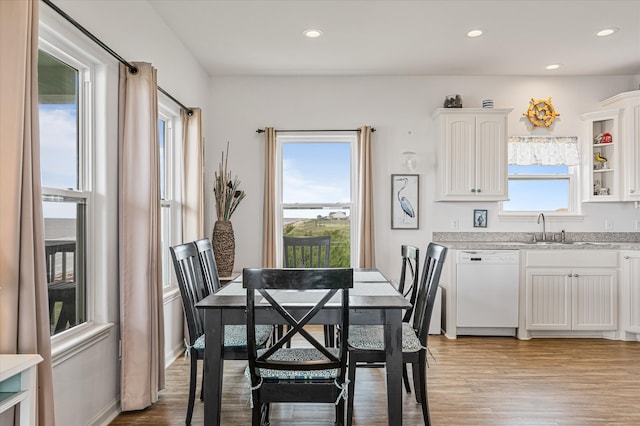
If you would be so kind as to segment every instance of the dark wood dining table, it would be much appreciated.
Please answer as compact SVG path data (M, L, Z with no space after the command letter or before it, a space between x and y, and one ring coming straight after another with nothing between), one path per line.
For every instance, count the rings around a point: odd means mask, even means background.
M375 269L354 269L354 287L349 291L350 324L375 324L384 326L386 361L387 412L389 425L402 425L402 419L402 318L403 310L410 307L409 303L383 274ZM223 369L224 361L223 353L224 325L237 324L246 324L246 292L242 285L241 275L213 294L208 296L197 304L197 308L204 310L205 324L204 393L204 425L220 425L222 402ZM282 320L277 313L266 307L259 312L260 323L269 324L280 324ZM315 324L330 324L335 320L329 306L325 315L318 315ZM307 310L303 307L295 308L301 305L300 301L292 301L287 309L295 316L296 309Z

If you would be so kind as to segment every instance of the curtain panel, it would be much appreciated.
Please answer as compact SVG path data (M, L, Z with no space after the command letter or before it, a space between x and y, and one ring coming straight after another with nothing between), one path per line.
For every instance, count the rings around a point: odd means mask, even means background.
M193 241L205 237L204 228L204 181L202 125L201 108L194 108L190 117L186 111L182 110L181 115L183 126L183 183L183 241Z
M360 238L359 245L359 262L358 266L361 268L371 268L375 267L374 215L373 194L373 179L371 153L371 144L372 132L370 126L361 126L359 134L357 151L358 159L359 210L359 234Z
M123 411L144 409L158 400L158 391L164 388L164 348L160 238L159 146L158 137L157 82L156 71L149 63L133 63L139 70L133 75L126 66L120 65L119 100L118 181L120 319L120 327L122 346L121 377L121 407Z
M5 59L0 62L0 119L2 123L2 142L0 146L0 292L0 354L39 354L44 359L37 367L37 424L41 426L51 426L55 424L53 393L53 383L47 285L45 268L44 230L42 204L38 108L38 80L37 73L39 10L39 1L35 0L0 1L0 57ZM0 425L13 425L15 421L13 409L0 414Z
M580 158L577 137L547 137L525 136L513 136L508 138L508 164L513 165L578 165Z
M276 138L276 132L274 127L265 127L265 168L264 187L263 210L263 267L272 268L276 267L276 244L275 237L276 233L275 224L275 190Z

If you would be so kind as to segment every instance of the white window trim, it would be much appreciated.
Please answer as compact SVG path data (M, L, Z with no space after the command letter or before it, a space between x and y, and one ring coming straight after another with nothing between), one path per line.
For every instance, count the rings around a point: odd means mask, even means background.
M114 326L109 320L110 316L109 298L117 279L116 261L117 237L106 223L115 224L117 191L117 181L109 167L115 167L108 161L117 159L117 147L112 143L117 136L115 125L117 121L117 91L118 65L117 61L89 40L56 13L48 8L41 8L39 19L39 48L73 66L87 66L92 77L92 84L79 84L80 95L85 97L83 106L91 108L82 112L90 123L82 123L80 129L85 139L85 146L81 148L83 167L80 171L84 186L78 192L61 189L43 188L43 194L61 195L86 197L87 254L86 263L86 311L85 322L51 337L53 366L57 365L83 351L109 336Z
M582 204L580 201L580 177L581 169L579 165L568 166L569 173L565 174L550 175L509 175L507 179L535 180L556 179L569 179L569 187L568 212L548 211L542 211L549 221L584 221L584 216L581 210ZM503 211L503 202L501 202L498 217L501 222L515 222L535 220L541 211Z
M357 264L359 253L359 212L358 203L359 199L358 186L357 134L353 133L343 134L320 133L316 132L312 133L299 132L276 135L276 142L275 195L276 199L275 206L276 248L276 265L282 265L283 247L282 237L283 225L283 209L288 205L283 203L282 198L283 178L282 174L283 170L282 160L283 154L283 145L287 143L303 142L314 143L327 143L346 142L350 143L351 169L351 203L335 203L305 204L310 207L335 205L340 206L348 206L350 210L350 218L351 222L350 229L350 261L351 265ZM302 206L302 204L295 204L295 206Z
M183 128L182 119L179 107L168 97L158 90L158 117L167 121L167 146L165 147L166 199L161 201L162 206L169 206L172 215L169 219L170 235L168 246L173 246L182 242L182 183L183 169L182 138ZM163 300L165 304L179 296L179 290L171 259L167 251L166 255L163 250L162 256L168 259L169 276L171 281L170 285L163 287Z

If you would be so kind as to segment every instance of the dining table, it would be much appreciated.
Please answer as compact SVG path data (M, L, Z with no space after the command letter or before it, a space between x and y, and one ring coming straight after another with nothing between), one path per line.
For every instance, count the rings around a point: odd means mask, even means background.
M379 270L372 268L354 269L353 288L349 290L349 324L383 325L384 330L386 365L387 420L389 425L402 425L402 401L403 397L402 378L402 320L403 310L411 307L410 303ZM222 397L224 354L224 325L246 324L246 291L242 285L242 274L217 291L201 300L195 307L204 310L205 331L204 382L204 425L220 425L221 413L223 405ZM276 311L263 304L264 309L259 309L256 315L261 324L282 324L283 320ZM308 308L301 301L292 299L283 303L294 316L297 310L303 311ZM329 314L316 316L312 324L331 324L336 318ZM326 309L331 310L330 304Z

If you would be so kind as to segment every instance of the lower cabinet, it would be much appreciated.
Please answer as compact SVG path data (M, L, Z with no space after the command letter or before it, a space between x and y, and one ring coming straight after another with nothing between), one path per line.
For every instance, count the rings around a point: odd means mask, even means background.
M640 251L621 251L622 278L621 287L623 291L621 300L623 311L622 315L625 322L624 330L631 333L640 333Z
M534 259L529 257L526 266L526 330L551 330L582 331L616 330L618 317L617 276L615 253L611 253L612 265L600 258L603 267L572 266L572 263L583 264L592 253L576 253L567 251L563 253L557 253L545 260L546 254L534 255ZM570 265L567 267L557 267L558 264ZM535 256L543 257L536 260Z

